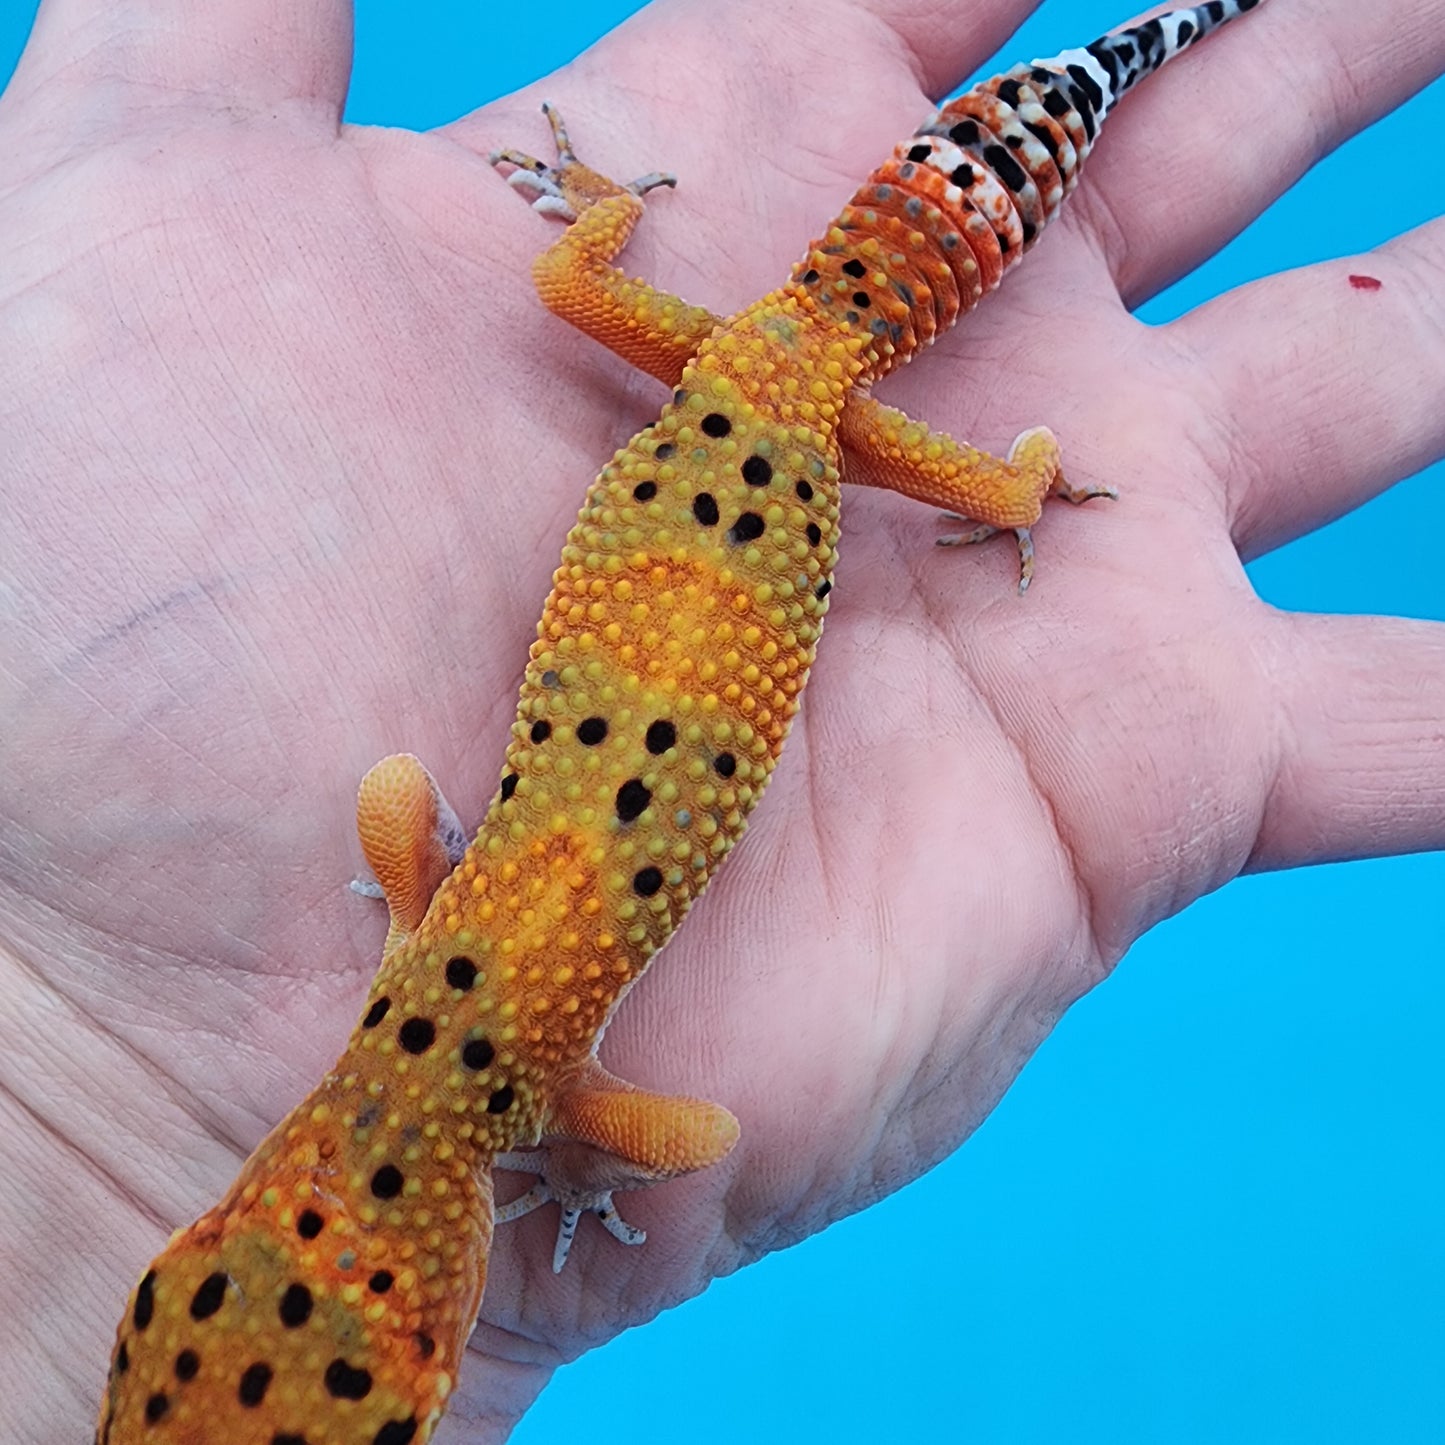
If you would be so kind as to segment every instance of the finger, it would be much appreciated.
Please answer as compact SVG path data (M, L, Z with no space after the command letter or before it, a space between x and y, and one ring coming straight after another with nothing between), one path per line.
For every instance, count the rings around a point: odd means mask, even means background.
M828 110L818 99L831 81L843 101L857 93L853 76L872 75L869 99L876 102L880 90L908 97L894 129L923 121L928 101L918 102L916 90L941 98L988 58L1041 0L977 0L963 14L955 0L866 0L841 8L836 0L799 0L787 6L759 6L740 0L721 6L658 1L600 40L585 57L585 70L610 69L619 74L647 70L653 85L629 100L631 109L646 106L650 94L667 114L669 139L676 143L677 106L696 99L699 87L731 97L723 121L755 136L757 115L766 114L790 150L796 146L790 123L796 118L816 127L829 124ZM889 131L872 150L851 157L850 166L861 177L905 131ZM475 117L465 117L442 130L471 149L484 149ZM894 85L900 57L913 83L904 89ZM810 155L826 156L826 143L810 143ZM566 94L549 78L546 93ZM658 56L668 56L668 65L658 68Z
M1255 871L1445 847L1445 625L1396 619L1282 615L1274 641L1274 667L1284 683L1281 755L1249 866Z
M1445 219L1430 223L1367 255L1286 273L1231 291L1166 328L1199 364L1199 374L1214 379L1204 401L1211 418L1211 466L1226 479L1231 532L1243 555L1256 555L1328 522L1445 453Z
M1266 4L1237 21L1148 81L1112 114L1077 201L1098 233L1121 294L1133 306L1215 253L1320 159L1338 145L1407 99L1445 69L1445 0L1334 0L1316 5ZM1418 185L1418 174L1401 155L1396 173L1362 178L1358 190L1340 197L1342 206L1369 206L1393 187Z
M43 0L13 83L20 94L38 88L62 71L70 82L94 78L211 95L255 106L299 99L324 102L340 117L351 68L352 8L350 0L228 0L222 4L200 4L188 0Z
M982 0L963 8L953 0L934 0L921 4L914 0L865 0L858 8L880 23L905 52L920 89L931 98L942 99L998 50L1042 0ZM811 0L806 9L824 26L834 22L837 12L836 0ZM796 7L778 7L780 29L786 26ZM861 169L867 169L883 157L860 157ZM1074 37L1081 44L1095 36ZM1013 60L1028 59L1020 53Z

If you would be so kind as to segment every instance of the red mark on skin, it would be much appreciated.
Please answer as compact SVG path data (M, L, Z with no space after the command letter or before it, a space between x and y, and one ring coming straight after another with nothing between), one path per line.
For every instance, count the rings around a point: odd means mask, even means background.
M1378 278L1361 274L1350 274L1348 278L1350 284L1355 290L1376 291L1381 290L1383 284Z

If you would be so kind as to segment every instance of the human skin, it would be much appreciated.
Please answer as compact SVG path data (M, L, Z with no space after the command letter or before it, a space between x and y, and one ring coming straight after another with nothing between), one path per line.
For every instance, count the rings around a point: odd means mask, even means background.
M424 757L469 823L495 788L521 667L562 536L596 467L658 408L661 389L542 312L527 262L554 234L486 166L494 145L546 146L537 100L556 99L589 163L624 178L666 164L683 182L651 200L625 266L722 312L769 288L859 178L1024 16L1025 4L828 3L655 5L549 81L427 136L340 126L351 16L340 0L247 0L202 10L181 0L47 0L0 117L0 989L0 1347L16 1439L87 1438L124 1294L168 1233L216 1200L250 1147L326 1069L353 1025L385 931L380 909L349 895L353 783L375 758L403 747ZM1363 502L1445 451L1445 230L1436 222L1369 255L1259 282L1162 329L1140 327L1126 310L1219 247L1322 153L1416 90L1445 65L1445 6L1435 0L1263 6L1121 104L1062 219L998 295L883 391L887 401L996 451L1032 423L1055 428L1072 482L1116 484L1121 501L1050 510L1037 531L1039 577L1021 600L1010 545L939 553L927 510L872 491L846 494L838 591L800 720L746 842L607 1034L605 1063L641 1085L721 1100L742 1119L743 1142L722 1167L620 1204L653 1238L633 1251L584 1226L567 1271L552 1276L553 1210L500 1230L479 1330L440 1441L499 1441L561 1361L904 1183L948 1153L984 1117L1054 1021L1151 925L1241 872L1445 844L1445 629L1400 620L1283 615L1255 597L1240 564ZM1217 123L1270 94L1269 126ZM1158 169L1161 143L1191 163Z

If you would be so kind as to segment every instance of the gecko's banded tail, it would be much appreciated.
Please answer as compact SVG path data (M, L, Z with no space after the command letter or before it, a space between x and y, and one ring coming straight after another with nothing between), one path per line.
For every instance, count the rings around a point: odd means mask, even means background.
M875 377L906 360L985 296L1033 244L1077 183L1080 167L1096 139L1101 119L1124 93L1180 52L1237 16L1256 7L1261 0L1212 0L1205 4L1176 10L1046 60L1021 65L978 85L945 104L864 183L824 237L815 242L793 272L792 283L810 296L813 306L844 330L866 330L872 339ZM871 287L855 283L872 276Z
M1091 112L1096 125L1113 104L1143 78L1157 70L1171 58L1237 16L1255 8L1261 0L1211 0L1207 3L1173 11L1102 38L1083 48L1067 50L1050 59L1034 61L1034 66L1069 77L1069 98L1085 117Z

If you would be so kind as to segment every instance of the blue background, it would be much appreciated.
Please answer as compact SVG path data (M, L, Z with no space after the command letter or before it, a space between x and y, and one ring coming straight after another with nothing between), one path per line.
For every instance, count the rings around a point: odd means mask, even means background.
M1445 997L1441 924L1445 858L1439 855L1309 869L1237 882L1148 935L1107 983L1073 1009L975 1139L929 1177L800 1247L767 1260L561 1372L513 1439L523 1445L587 1436L643 1442L829 1441L874 1436L907 1441L1034 1442L1437 1442L1445 1437L1445 1186L1439 1032ZM637 7L619 0L548 4L519 30L477 0L360 0L350 120L423 127L450 119L563 63ZM1163 321L1232 286L1282 268L1369 248L1438 210L1438 167L1425 159L1377 205L1339 203L1347 171L1397 178L1402 155L1430 155L1445 127L1445 87L1440 83L1322 164L1226 251L1144 310ZM1340 522L1251 566L1260 593L1284 608L1445 618L1438 538L1445 527L1445 466L1436 466ZM1005 62L1085 42L1124 17L1128 0L1053 0L1007 45ZM8 75L33 15L32 0L0 4L0 80Z

